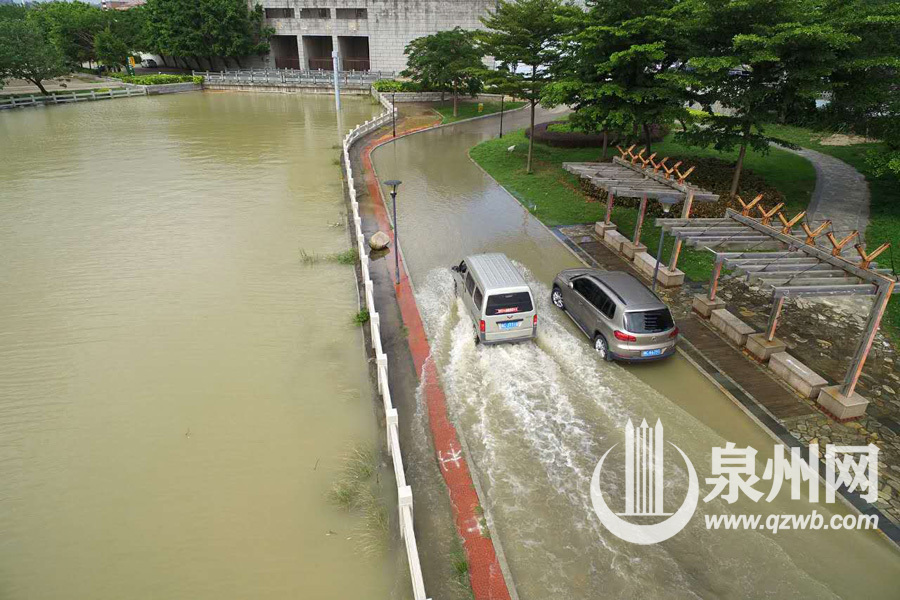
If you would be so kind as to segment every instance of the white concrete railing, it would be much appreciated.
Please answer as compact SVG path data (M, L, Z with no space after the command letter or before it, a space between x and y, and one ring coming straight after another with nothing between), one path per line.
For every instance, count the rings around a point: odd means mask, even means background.
M140 96L148 95L147 89L143 87L125 87L99 92L95 90L87 90L79 92L74 91L67 94L54 93L46 96L42 95L31 95L27 97L18 97L0 98L0 108L7 108L48 104L61 104L73 102L101 100L123 97Z
M324 70L276 69L251 69L234 71L191 71L194 76L200 75L204 77L204 81L211 84L269 85L278 84L313 85L328 87L333 87L333 72ZM369 71L340 71L339 76L340 85L355 86L367 86L380 79L393 77L393 72Z
M360 260L366 307L369 314L372 344L375 351L378 391L382 398L386 421L387 445L392 461L398 492L398 505L400 533L405 545L414 600L427 600L413 524L413 493L406 481L399 439L399 415L392 403L388 377L388 357L383 351L380 330L380 318L374 299L374 285L371 279L365 238L363 234L349 152L350 147L361 137L389 122L395 109L389 101L375 92L374 94L386 109L383 114L356 127L347 134L343 141L343 159L345 164L358 252Z

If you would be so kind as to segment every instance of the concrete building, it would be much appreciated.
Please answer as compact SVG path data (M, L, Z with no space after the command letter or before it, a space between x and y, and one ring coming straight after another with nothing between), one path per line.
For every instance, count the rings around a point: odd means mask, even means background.
M270 41L272 49L267 60L269 67L330 70L332 66L331 51L337 49L341 56L343 70L401 71L406 67L404 48L412 39L458 26L468 30L482 28L479 18L497 5L496 0L258 0L264 9L267 25L275 29L276 34Z

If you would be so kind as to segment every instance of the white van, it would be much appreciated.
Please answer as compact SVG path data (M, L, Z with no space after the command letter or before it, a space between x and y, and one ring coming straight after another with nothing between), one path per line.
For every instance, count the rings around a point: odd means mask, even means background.
M477 342L492 343L521 341L535 338L537 330L537 315L531 291L520 272L504 254L493 253L469 256L453 267L456 291L462 298L475 326Z

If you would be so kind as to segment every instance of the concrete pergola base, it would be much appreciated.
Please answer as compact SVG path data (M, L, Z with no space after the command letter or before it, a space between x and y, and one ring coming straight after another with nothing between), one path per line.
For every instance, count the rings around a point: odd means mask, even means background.
M693 310L703 317L709 319L713 310L723 309L725 306L725 302L718 298L710 300L706 294L695 294L692 303Z
M869 401L854 391L851 396L848 397L842 394L840 385L824 387L820 390L816 402L831 415L836 419L840 421L844 421L862 417L865 413Z
M622 245L621 250L622 254L628 259L633 261L636 254L642 252L646 252L647 248L645 244L639 243L635 243L627 239Z
M608 223L601 221L596 222L594 227L595 231L600 237L602 239L604 238L605 234L608 230L616 230L617 226L612 222Z
M664 287L675 287L683 284L685 275L682 271L677 269L671 271L665 264L660 264L657 275L657 281ZM656 264L656 259L645 252L636 253L633 261L637 269L652 279L653 277Z
M748 335L746 345L747 350L756 358L763 363L767 362L772 355L786 350L786 343L776 337L771 341L767 339L765 333L755 333Z

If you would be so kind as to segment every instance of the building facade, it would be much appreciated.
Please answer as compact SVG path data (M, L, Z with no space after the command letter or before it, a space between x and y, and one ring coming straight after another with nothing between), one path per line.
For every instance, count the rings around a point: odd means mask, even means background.
M332 70L332 50L339 51L343 70L399 72L406 67L405 46L413 39L458 26L465 29L480 29L482 25L479 19L496 6L496 0L258 0L264 9L267 25L275 29L276 34L270 39L271 51L267 59L269 67Z

